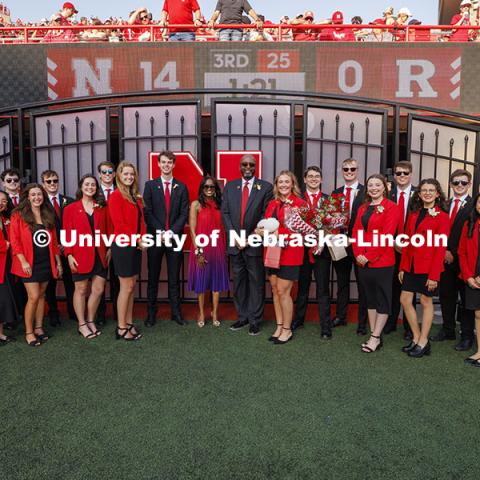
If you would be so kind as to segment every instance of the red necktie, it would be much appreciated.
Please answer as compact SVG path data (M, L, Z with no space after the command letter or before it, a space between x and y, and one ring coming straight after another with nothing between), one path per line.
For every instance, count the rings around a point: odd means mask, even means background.
M346 193L345 208L349 213L350 211L351 199L352 187L346 187Z
M165 190L164 195L165 193L165 197L166 217L166 230L170 229L169 228L169 218L170 198L170 193L169 186L170 182L165 181L167 182L164 182Z
M15 207L18 206L18 198L19 197L15 196L13 197L12 198L13 204Z
M241 210L240 225L243 229L244 217L248 202L249 194L248 182L245 182L242 192L241 205Z
M455 199L454 202L454 207L451 213L450 218L450 225L452 225L453 224L459 208L460 199Z
M399 224L398 233L400 234L404 233L405 219L405 192L401 191L399 197L398 203L400 214L400 220Z
M60 218L61 215L60 208L59 204L58 204L56 196L54 196L53 198L52 196L52 201L55 212L58 218Z
M111 191L111 188L107 188L106 190L105 188L105 194L106 192L105 198L106 196L106 201L108 202Z

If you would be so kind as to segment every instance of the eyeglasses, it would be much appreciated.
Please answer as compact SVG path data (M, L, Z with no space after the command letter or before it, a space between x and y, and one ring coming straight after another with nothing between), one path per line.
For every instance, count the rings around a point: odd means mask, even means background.
M204 187L202 187L206 190L213 189L215 189L215 186L213 185L204 185Z
M455 180L457 181L453 181L450 183L454 186L458 186L460 185L465 186L469 185L470 182L469 181Z
M141 21L146 20L149 18L147 16L143 16L139 18L141 19L139 20L143 20Z
M6 178L5 181L5 183L9 183L7 184L13 183L17 183L19 182L19 178Z
M255 167L256 164L252 162L243 162L241 165L244 167Z
M343 171L346 172L355 172L357 171L357 167L343 167Z
M101 170L101 174L113 174L113 169L107 169L105 170Z
M411 172L403 171L396 171L395 174L395 176L399 177L402 176L408 176L412 173Z
M57 179L48 179L50 180L45 180L45 183L48 184L58 184L59 180Z

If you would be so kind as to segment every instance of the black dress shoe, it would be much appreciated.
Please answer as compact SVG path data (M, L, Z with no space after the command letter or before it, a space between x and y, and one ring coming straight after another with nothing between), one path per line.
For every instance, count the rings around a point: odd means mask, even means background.
M453 348L457 351L467 351L473 348L473 343L474 343L472 339L463 339Z
M156 320L155 315L148 315L147 319L144 321L144 325L149 328L154 326L156 324ZM98 326L98 322L97 320L97 324Z
M293 340L294 334L293 336L293 332L287 340L281 340L278 338L275 340L273 342L274 345L283 345L287 343L292 340ZM284 328L284 330L290 330L292 329L288 329Z
M420 358L424 356L432 354L431 353L431 346L429 342L427 342L427 344L423 347L417 344L414 348L407 353L410 357L416 358Z
M429 336L429 340L432 341L437 342L441 342L447 340L454 340L456 339L455 335L448 334L442 329L440 329L436 335Z
M230 330L235 331L239 330L248 325L248 321L246 320L237 320L232 326L231 324Z
M407 341L411 341L413 339L413 335L412 332L408 331L404 331L403 338L403 339Z
M304 327L304 321L294 321L291 327L292 331L298 330L296 329L300 328Z
M416 345L412 340L409 344L403 347L402 347L401 351L405 353L407 353L414 349Z
M249 331L248 334L252 336L255 336L260 334L260 329L258 325L252 325L249 327Z
M324 340L331 340L333 336L331 332L322 332L321 335L321 339Z
M186 326L187 324L187 322L180 316L173 316L170 320L176 323L181 326Z
M347 325L347 321L339 318L335 318L332 324L334 328L335 327L341 326L345 326Z
M356 334L359 336L363 336L367 335L367 331L366 328L362 327L358 327L360 328L357 328Z
M478 360L468 357L464 359L464 363L470 365L471 365L477 361Z

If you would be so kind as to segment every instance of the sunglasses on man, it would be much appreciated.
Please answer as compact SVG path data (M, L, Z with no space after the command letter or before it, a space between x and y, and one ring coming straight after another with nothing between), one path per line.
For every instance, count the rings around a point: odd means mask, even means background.
M403 171L396 171L395 174L395 176L399 177L402 176L408 176L412 173L411 172Z
M104 169L106 170L101 170L101 174L113 174L113 169Z
M461 186L459 185L465 186L469 185L470 182L468 181L456 180L451 182L451 184L454 186Z
M348 172L355 172L357 171L357 167L343 167L343 171L347 173Z
M59 181L58 178L56 179L49 179L45 180L45 183L50 185L51 184L58 184Z
M17 183L19 182L19 178L6 178L5 181L5 183L9 184L12 183Z

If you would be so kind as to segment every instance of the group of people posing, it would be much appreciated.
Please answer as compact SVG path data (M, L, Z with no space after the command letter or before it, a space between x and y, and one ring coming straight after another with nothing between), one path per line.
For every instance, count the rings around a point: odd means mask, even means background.
M358 163L353 157L342 161L344 185L331 193L341 196L349 221L343 232L352 240L346 257L334 262L327 247L317 254L293 241L282 247L279 268L264 268L265 249L261 246L227 243L229 232L264 235L264 229L258 226L261 219L275 218L280 226L272 235L293 235L286 217L291 209L317 209L329 197L321 190L322 174L320 167L310 166L305 170L303 190L292 171L281 171L272 184L256 177L256 161L252 155L244 155L240 162L240 178L227 183L222 191L216 179L208 174L200 183L197 199L190 204L186 186L174 177L175 155L165 150L159 157L160 177L146 182L142 197L139 191L137 170L133 164L123 161L115 168L109 161L98 165L99 180L94 174L84 175L79 182L75 200L59 195L59 175L49 169L41 174L42 183L31 183L20 192L20 173L12 168L0 175L6 189L0 193L0 344L6 344L14 339L3 332L3 324L15 324L22 313L25 326L25 339L28 345L39 346L50 338L43 325L46 298L50 323L55 326L59 321L56 299L56 280L63 276L69 315L77 321L79 334L90 340L101 334L99 327L105 323L104 292L109 270L117 339L136 341L143 336L133 322L134 295L144 249L148 258L148 311L144 326L153 327L157 319L157 298L162 259L166 256L171 319L180 325L186 325L181 309L179 284L183 252L164 244L146 246L140 236L148 232L157 238L183 234L187 222L191 240L187 287L198 295L199 310L197 324L201 329L206 323L205 304L211 291L213 326L220 326L218 308L220 293L229 290L228 256L231 264L232 294L239 319L229 328L236 331L248 326L249 335L259 335L265 300L265 279L267 275L272 290L276 327L269 339L274 345L284 345L293 339L293 332L302 326L306 315L311 280L314 273L322 339L331 340L333 327L346 326L352 268L357 281L359 305L357 335L365 336L369 325L370 337L360 347L364 353L375 353L383 346L383 336L396 330L401 308L404 313L404 338L410 342L401 350L411 357L419 358L431 353L431 341L455 340L456 320L460 322L461 339L456 349L465 352L473 347L476 322L477 344L480 336L480 194L473 199L469 195L472 177L468 170L455 170L449 179L453 196L448 202L437 179L423 179L417 187L411 186L412 164L403 160L395 165L393 186L380 174L371 175L364 186L360 184ZM67 239L74 230L79 235L93 232L139 237L134 245L62 245L57 241L62 228ZM368 243L373 237L387 234L394 237L400 234L425 239L422 246ZM433 297L439 295L444 323L438 334L430 336L434 313ZM332 264L337 276L336 318L331 317L330 276ZM198 247L196 239L199 234L209 235L214 231L221 232L217 244ZM480 350L466 359L469 364L480 367ZM448 244L431 244L431 237L438 234L448 239ZM47 231L51 241L39 246L38 234ZM422 310L421 325L417 319L416 298L418 294ZM298 280L298 291L295 305L292 296L292 287ZM27 293L22 304L22 291Z

